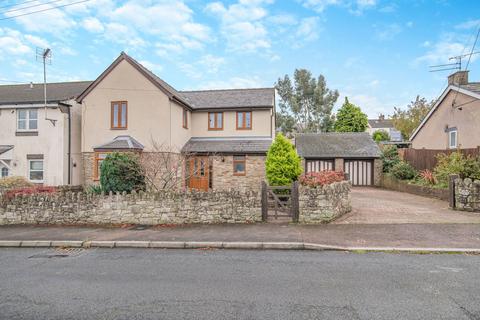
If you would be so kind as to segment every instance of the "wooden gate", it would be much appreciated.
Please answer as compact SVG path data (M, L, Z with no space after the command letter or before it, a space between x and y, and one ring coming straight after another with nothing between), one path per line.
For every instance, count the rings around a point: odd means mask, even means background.
M188 163L189 171L188 184L190 189L194 189L204 191L208 191L209 187L209 160L208 156L194 156L189 159Z
M295 182L288 186L269 186L264 182L262 182L262 220L265 222L273 219L276 220L280 218L289 218L294 222L298 222L299 211L298 198L298 182Z

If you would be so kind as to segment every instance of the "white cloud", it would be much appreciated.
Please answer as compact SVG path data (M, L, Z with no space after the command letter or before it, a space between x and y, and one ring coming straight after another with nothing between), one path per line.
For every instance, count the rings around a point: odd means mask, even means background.
M136 48L145 46L146 42L142 38L138 36L135 30L124 25L119 23L109 23L105 25L105 31L103 35L106 39L120 44L130 46Z
M306 41L312 41L318 39L318 32L320 29L319 24L318 26L319 18L317 17L309 17L301 20L301 21L296 32L296 36L298 39L298 37Z
M18 55L31 54L33 51L31 47L26 43L26 41L21 33L15 30L7 28L0 28L0 56L7 54L14 55Z
M104 31L104 27L100 20L94 17L87 17L89 18L84 19L82 23L82 26L88 31L94 33L100 33Z
M418 65L424 63L433 64L437 64L448 63L450 57L462 54L465 47L463 43L446 41L441 41L428 47L432 48L421 56L414 60L414 64Z
M398 24L394 23L389 25L383 26L378 26L375 34L377 39L384 41L393 39L399 34L402 32L402 27Z
M329 7L340 7L347 8L350 13L358 15L358 14L362 14L365 9L374 8L377 4L377 0L303 0L303 6L310 9L314 10L319 13L321 13Z
M24 37L26 40L37 47L42 48L49 48L50 46L50 45L48 41L39 37L27 34Z
M454 27L457 29L468 29L477 28L480 24L480 19L478 20L470 20L459 24Z
M202 57L199 61L200 64L205 68L208 73L217 73L220 67L225 64L225 59L222 57L218 57L208 54Z
M147 60L140 60L139 63L141 64L151 71L155 73L157 72L161 72L163 70L163 66L162 66L159 64L153 63Z
M205 8L206 12L210 13L220 19L221 25L220 27L222 35L227 41L227 49L231 51L244 52L254 52L260 49L269 49L271 45L264 19L267 15L266 5L273 2L270 0L241 0L226 7L222 3L218 2L209 3Z
M200 86L194 89L206 90L211 89L232 89L249 88L262 87L266 84L256 76L251 77L233 77L229 79L225 80L216 80L203 82Z

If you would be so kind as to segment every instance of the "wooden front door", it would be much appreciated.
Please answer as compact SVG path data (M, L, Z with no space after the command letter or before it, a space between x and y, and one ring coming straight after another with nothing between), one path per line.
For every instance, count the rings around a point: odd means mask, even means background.
M189 188L204 191L208 191L209 187L209 161L208 156L194 156L189 159L188 163L189 167L189 179L188 177L189 184Z

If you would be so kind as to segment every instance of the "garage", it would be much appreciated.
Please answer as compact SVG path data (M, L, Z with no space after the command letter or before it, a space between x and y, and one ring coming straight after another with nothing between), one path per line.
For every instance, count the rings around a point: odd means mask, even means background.
M298 154L302 157L304 164L304 172L318 172L328 170L342 171L347 174L353 186L368 186L379 185L382 172L382 164L380 158L381 153L379 148L368 133L313 133L311 134L298 134L295 138L295 144Z

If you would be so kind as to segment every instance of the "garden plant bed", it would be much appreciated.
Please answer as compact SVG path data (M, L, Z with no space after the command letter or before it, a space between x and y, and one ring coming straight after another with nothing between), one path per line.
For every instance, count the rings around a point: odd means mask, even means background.
M383 174L381 181L381 187L386 189L408 193L427 197L436 198L441 200L448 201L449 199L449 190L447 189L435 188L413 184L411 184L406 181L399 180L387 174Z

